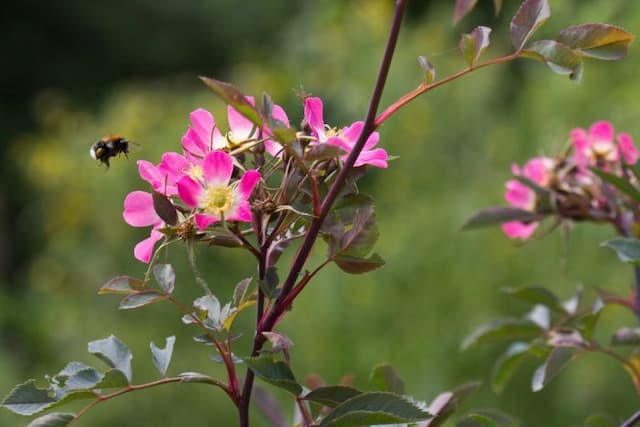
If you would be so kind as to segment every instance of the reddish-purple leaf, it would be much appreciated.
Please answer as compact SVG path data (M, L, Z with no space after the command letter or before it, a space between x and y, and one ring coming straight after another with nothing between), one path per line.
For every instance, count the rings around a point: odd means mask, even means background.
M578 50L582 55L603 60L618 60L623 58L627 55L628 48L633 39L633 35L621 28L616 26L596 23L597 24L584 24L567 28L558 35L557 40L570 48Z
M455 8L454 13L453 20L454 24L458 23L461 19L465 17L475 6L478 0L456 0Z
M144 288L144 284L143 280L142 280L127 276L118 276L113 278L99 288L98 295L111 294L121 294L125 295L145 289Z
M262 121L260 115L254 106L250 103L242 92L234 86L229 83L206 77L201 76L200 79L217 95L226 103L234 108L243 116L252 122L255 126L262 127Z
M582 73L582 69L583 63L580 55L565 45L554 40L541 40L533 43L525 50L522 51L521 56L532 59L542 61L554 72L563 75L568 75L573 80L580 80Z
M521 50L531 36L550 16L550 8L547 0L525 0L520 7L513 18L510 25L510 33L513 45L517 52Z

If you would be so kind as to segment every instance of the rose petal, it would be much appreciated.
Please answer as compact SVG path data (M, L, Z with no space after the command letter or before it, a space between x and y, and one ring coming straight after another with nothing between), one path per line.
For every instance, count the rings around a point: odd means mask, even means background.
M183 136L181 142L184 152L194 156L204 157L208 151L207 146L203 140L198 136L197 132L193 129L189 128Z
M364 122L358 121L347 127L343 129L343 136L352 147L357 141L359 137L362 132L364 126Z
M290 127L290 125L288 117L286 113L282 107L276 104L274 104L272 110L272 117L277 120L283 123L286 127Z
M594 140L598 140L613 141L614 137L614 129L611 123L607 121L598 121L593 124L589 129L589 134Z
M525 240L529 238L533 233L538 226L538 222L527 224L520 222L510 222L502 224L502 228L504 232L508 237L512 239L519 238Z
M196 214L195 217L195 221L201 231L207 228L212 223L220 221L221 220L217 217L212 215L204 214Z
M216 186L227 185L231 177L233 170L233 161L230 155L222 151L215 151L208 154L205 158L202 166L205 179L209 186Z
M127 195L124 201L124 206L123 217L126 223L132 226L139 227L143 227L161 223L162 221L154 210L152 195L150 193L141 191L134 191Z
M155 228L151 230L150 237L146 239L139 242L134 248L134 254L135 258L144 263L149 263L152 257L154 251L154 247L157 242L163 238L164 234L158 231Z
M305 99L304 112L304 118L316 135L320 141L324 141L326 139L325 132L325 124L323 120L323 103L321 99L316 97L309 97Z
M516 180L509 180L506 184L507 190L504 195L505 199L510 205L523 209L533 209L535 206L535 194L533 190Z
M255 126L250 120L246 118L231 106L227 106L227 110L229 127L232 133L232 138L235 143L250 139ZM251 105L255 105L254 97L246 96L245 98Z
M141 178L151 184L154 189L158 191L164 181L164 177L157 167L150 162L145 160L138 160L137 163L138 167L138 171Z
M191 127L196 133L202 143L207 147L212 139L212 133L215 126L215 121L212 114L208 111L204 109L200 108L190 113Z
M388 156L385 150L379 148L373 150L365 151L361 152L358 158L354 164L355 167L359 167L367 164L375 167L384 168L388 167L387 159L388 161Z
M250 204L246 200L241 202L237 208L234 213L230 214L227 219L231 221L235 221L250 222L252 221L252 216Z
M199 202L203 194L204 190L201 184L190 177L185 175L177 183L177 187L178 193L180 197L188 207L195 208L199 206Z
M238 190L243 199L246 200L250 197L253 190L256 184L261 178L261 174L256 170L247 170L243 175L240 181L238 186Z
M625 133L620 133L617 137L619 149L627 164L635 164L637 161L640 155L637 148L635 146L632 138L629 134Z

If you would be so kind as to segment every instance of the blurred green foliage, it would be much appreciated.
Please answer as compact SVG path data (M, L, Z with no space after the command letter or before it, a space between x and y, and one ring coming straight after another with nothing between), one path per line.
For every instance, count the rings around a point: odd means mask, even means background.
M0 290L0 324L5 332L0 346L0 390L6 391L23 380L57 372L70 359L97 364L86 351L86 343L113 333L132 347L135 382L155 378L148 345L175 333L177 342L170 373L191 370L223 374L172 307L160 304L134 312L118 312L116 298L96 296L98 286L117 274L142 275L145 267L133 259L132 246L147 235L147 230L131 229L121 220L122 202L128 191L147 188L137 175L135 159L158 161L163 151L180 151L179 140L188 124L188 113L198 107L208 108L222 121L225 107L194 77L197 72L234 82L247 93L259 96L264 89L287 110L293 124L299 123L303 112L295 92L301 88L325 100L325 121L341 126L363 118L383 47L393 2L380 0L277 2L256 17L253 2L240 9L225 2L159 3L185 17L179 31L169 23L158 25L156 53L133 51L127 61L141 65L135 80L124 80L104 91L99 80L90 85L91 68L65 69L70 82L81 81L88 85L86 94L76 98L72 83L54 91L40 89L28 106L37 128L14 135L4 148L6 161L14 165L27 186L5 181L3 191L20 193L20 208L3 212L31 237L20 268ZM500 346L459 350L460 341L477 325L500 314L519 315L523 308L498 292L501 287L540 284L568 297L579 283L628 292L632 279L631 271L598 243L614 233L591 225L572 227L567 239L560 231L521 246L508 241L498 229L464 233L458 230L466 216L481 206L500 204L512 162L522 163L531 156L559 154L571 128L606 119L640 139L637 100L640 92L638 47L632 44L629 59L613 63L588 61L583 81L579 86L528 60L483 70L425 95L394 116L381 129L381 145L398 158L387 170L370 170L362 190L375 196L381 235L377 251L388 261L384 268L363 276L347 276L332 265L306 289L279 329L293 340L292 365L298 378L316 372L335 384L343 374L355 374L355 385L366 389L368 372L377 362L390 361L404 378L409 392L427 401L441 391L472 379L486 380ZM496 406L521 418L525 425L557 427L580 423L589 414L603 412L623 417L635 411L638 402L626 372L597 355L580 359L541 393L530 392L530 374L535 366L526 366L504 395L495 396L486 385L469 404L474 407ZM506 2L502 16L492 18L490 1L453 29L450 22L454 2L431 2L415 10L403 31L383 101L384 106L416 86L422 74L416 56L426 55L442 77L465 66L457 48L459 34L481 24L494 28L488 56L509 52L508 22L518 2ZM171 385L113 400L91 411L80 424L89 426L236 425L234 408L218 390L196 385ZM568 25L586 22L610 22L632 31L640 27L640 6L634 2L569 0L552 3L552 18L535 37L551 37ZM235 282L255 272L251 257L237 250L199 249L199 265L215 292L227 299ZM92 142L108 132L118 132L136 142L128 159L115 158L109 171L97 166L87 155ZM226 68L192 61L193 67L168 67L164 78L158 78L146 54L180 65L182 48L197 43L199 53L231 61ZM174 245L170 256L177 269L177 296L187 302L199 295L180 245ZM198 21L235 30L223 45L191 29L189 18L196 13ZM78 15L72 18L82 22L107 12L60 2ZM1 410L0 425L24 425L27 421ZM600 334L621 317L613 310L605 312ZM101 72L119 67L108 48ZM7 233L2 249L9 252L21 237ZM272 28L270 43L247 42L265 34L260 28ZM152 13L157 6L138 1L134 7ZM124 16L120 22L126 30L137 26ZM248 352L249 335L240 339L240 349ZM248 329L253 319L244 312L240 320ZM84 43L76 33L62 43ZM188 78L165 76L194 71ZM255 411L255 426L266 426ZM95 107L85 107L93 91ZM34 74L47 72L36 64Z

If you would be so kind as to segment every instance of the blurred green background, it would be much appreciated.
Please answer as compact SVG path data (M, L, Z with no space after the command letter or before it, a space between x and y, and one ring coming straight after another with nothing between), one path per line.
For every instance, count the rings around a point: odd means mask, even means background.
M385 40L393 2L388 0L152 1L87 2L30 0L8 3L0 20L5 67L0 75L1 176L0 209L0 395L24 380L58 372L71 359L100 366L86 351L86 342L115 333L134 351L134 379L139 382L155 378L148 342L163 343L165 336L176 334L177 344L170 372L195 371L223 373L208 357L210 351L192 341L192 332L169 305L157 305L133 312L118 312L115 297L98 297L95 290L113 275L142 275L145 267L133 259L132 246L149 232L131 228L121 220L122 202L128 191L147 188L137 175L136 159L158 162L162 152L177 151L191 110L204 106L224 118L224 106L195 77L202 74L233 82L247 93L259 96L264 89L287 110L294 125L303 117L296 91L301 88L324 99L326 122L344 126L364 116ZM345 276L332 265L304 292L279 330L293 339L292 364L299 379L316 372L335 384L344 374L355 374L355 385L366 389L369 370L383 360L395 365L413 395L427 401L442 391L472 379L488 381L492 362L502 347L475 347L461 354L458 344L477 325L500 315L518 315L526 309L498 292L505 286L545 285L567 298L581 282L588 291L598 286L627 293L632 281L630 270L597 244L613 231L584 224L571 230L567 241L559 232L521 246L508 241L498 229L467 233L458 230L465 217L479 207L502 203L503 183L509 178L510 165L539 154L555 155L565 143L569 130L604 118L640 139L638 45L632 45L628 59L613 63L588 61L580 86L552 73L539 63L521 61L476 72L411 104L381 127L381 145L398 158L387 170L370 170L362 188L376 198L381 237L377 250L388 262L384 268L365 276ZM528 387L535 364L525 366L503 395L497 396L485 385L467 407L498 407L519 417L526 426L565 426L580 423L587 415L601 412L626 417L637 409L637 397L624 370L598 355L581 358L542 392L533 394ZM494 19L489 0L455 28L450 22L454 1L412 1L383 100L383 107L416 85L422 76L416 56L427 55L441 77L464 66L457 49L459 34L481 24L494 28L489 56L509 52L508 23L519 1L506 1L502 15ZM177 385L135 393L100 406L81 419L82 426L234 426L236 413L219 390L197 385ZM636 32L640 25L640 4L632 1L552 0L552 17L537 37L552 37L565 26L586 22L610 22ZM250 257L238 251L200 248L199 261L211 286L225 299L237 281L255 272ZM108 173L87 156L94 141L109 132L121 133L137 143L128 159L116 159ZM172 250L178 276L178 295L187 302L200 294L185 264L184 250ZM600 334L619 321L634 325L633 318L608 308ZM27 425L26 419L1 410L0 426ZM248 352L249 335L241 338L239 353ZM267 426L254 411L254 426ZM248 313L241 319L247 326L252 320Z

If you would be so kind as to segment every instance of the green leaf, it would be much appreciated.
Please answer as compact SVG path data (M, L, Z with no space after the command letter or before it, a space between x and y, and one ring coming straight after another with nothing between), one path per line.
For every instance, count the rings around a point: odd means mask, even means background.
M165 300L166 296L153 289L137 292L128 295L122 299L120 303L118 308L124 310L129 309L133 309L141 307Z
M334 407L362 393L362 392L354 388L345 386L328 386L326 387L319 387L305 395L304 399L318 403L330 407Z
M615 251L622 262L637 264L640 260L640 240L629 238L615 238L602 243L601 246L609 247Z
M339 248L335 255L346 255L356 257L364 257L370 252L379 236L378 228L375 219L375 214L372 206L356 210L354 214L352 228L345 233L340 239Z
M336 406L332 412L320 422L319 427L345 427L380 424L407 423L422 421L430 417L430 414L405 397L391 393L381 392L366 392L353 397Z
M103 378L103 374L99 372L95 369L90 367L87 367L76 372L67 379L64 387L65 391L91 389L95 387Z
M207 328L215 330L221 330L223 326L223 321L221 318L221 307L217 298L213 295L206 295L193 301L193 305L196 310L198 310L197 316L201 319Z
M118 276L113 278L99 288L98 295L111 294L122 294L126 295L144 289L144 283L142 280L127 276Z
M532 379L532 390L535 392L542 390L568 363L574 359L576 355L573 349L566 347L555 347L543 365L537 368Z
M472 67L478 60L482 54L490 44L490 38L491 28L484 26L478 26L470 34L462 34L461 39L459 43L459 47L469 67Z
M276 127L271 129L273 139L274 139L281 144L284 145L290 144L295 141L297 137L297 133L296 129L292 128L284 127Z
M456 427L516 427L520 425L519 421L504 412L494 409L486 409L482 410L477 410L467 415L456 424Z
M220 386L220 383L211 377L207 375L195 372L184 372L177 376L181 378L181 382L186 383L201 383L212 384Z
M592 340L594 332L596 326L603 308L604 308L605 304L601 298L596 298L592 306L592 310L587 314L579 319L578 326L581 332L583 337L588 341Z
M478 211L465 220L462 226L462 230L469 230L482 227L495 225L513 221L527 222L540 220L540 216L534 212L512 207L489 207Z
M68 425L74 418L76 414L70 413L51 413L33 420L26 427L64 427Z
M424 84L429 85L434 81L436 77L436 70L427 57L423 56L419 56L418 61L424 73Z
M348 153L340 147L328 144L318 144L316 145L310 146L304 155L304 159L308 161L315 161L326 160L339 157Z
M394 367L387 363L381 364L374 367L370 375L370 382L377 390L390 392L402 395L405 393L405 386L404 382L400 377Z
M579 50L582 55L603 60L618 60L624 58L627 54L629 46L633 39L633 35L621 28L616 26L605 24L593 23L591 24L584 24L570 27L562 31L557 38L557 40L573 49Z
M15 387L3 401L2 406L17 414L29 416L37 413L49 407L57 400L52 397L47 389L40 389L35 386L35 380L28 380L28 381Z
M510 34L513 45L517 52L521 50L531 36L550 16L550 8L547 0L525 0L521 5L512 20L510 26Z
M535 286L530 287L510 288L504 288L502 291L506 294L529 303L536 304L540 304L545 306L552 310L562 314L566 314L566 312L557 296L552 292L546 288Z
M360 258L343 255L339 255L334 258L334 262L340 267L340 269L348 273L355 274L360 274L369 272L379 268L385 265L385 261L376 253L374 253L367 258Z
M178 224L177 208L173 204L169 198L165 195L156 191L152 191L152 199L155 213L168 225L172 226Z
M175 273L172 266L169 264L158 264L153 267L153 272L157 282L161 288L165 293L170 294L173 292L175 284Z
M604 181L606 182L630 197L635 201L638 202L640 201L640 191L633 186L630 182L616 175L607 172L595 167L590 167L589 169Z
M133 357L130 350L123 342L113 335L111 335L107 338L90 342L88 343L88 351L106 363L110 367L118 369L124 373L128 381L130 382L132 377L131 365L131 361Z
M231 106L252 123L258 127L262 127L262 121L258 112L253 105L249 102L244 94L234 86L229 83L224 82L214 79L200 76L200 79L219 97L227 104Z
M251 283L252 279L251 277L242 280L235 286L233 294L233 305L237 307L241 305L245 301L248 289Z
M640 344L640 328L634 328L622 327L614 332L610 339L610 345L636 345Z
M541 40L533 43L526 49L521 52L520 56L530 59L537 60L543 62L554 72L561 75L568 75L572 81L579 81L582 75L583 62L579 54L568 47L554 40Z
M545 331L538 325L530 320L513 318L502 318L481 326L469 335L462 343L462 349L464 350L475 344L498 342L508 340L535 338Z
M102 380L93 387L97 389L116 388L121 388L129 386L129 381L124 372L119 369L114 368L107 371L103 376Z
M152 355L152 359L154 364L163 377L166 377L166 373L170 362L172 357L173 350L175 342L175 336L171 336L166 338L165 348L161 349L155 346L155 345L152 341L150 344Z
M296 380L288 364L282 361L276 361L270 355L251 357L242 359L254 373L258 377L271 384L288 391L297 397L302 391L302 386Z
M501 393L514 374L517 369L528 356L529 345L521 342L517 342L512 344L507 350L494 364L491 379L491 384L492 388L495 393Z
M477 0L456 0L453 18L454 25L462 19L476 6Z

